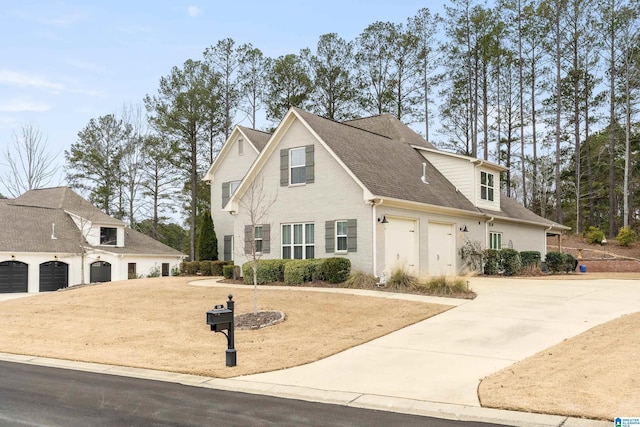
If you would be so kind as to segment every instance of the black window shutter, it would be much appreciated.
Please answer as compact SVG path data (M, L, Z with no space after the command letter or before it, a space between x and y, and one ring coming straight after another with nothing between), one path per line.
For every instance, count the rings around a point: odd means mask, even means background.
M267 254L271 253L270 252L270 224L263 224L262 227L262 253Z
M223 209L226 205L230 197L230 182L223 182L222 185L222 207Z
M314 173L314 145L309 145L305 147L305 182L308 184L313 183L315 178Z
M335 249L334 237L335 233L335 221L325 221L325 249L326 253L334 253Z
M247 255L251 255L253 251L254 245L254 233L253 226L251 225L245 225L244 236L244 253Z
M357 219L348 219L347 222L347 248L348 252L357 252Z
M226 261L230 261L232 258L232 239L233 235L225 235L224 238L223 254L225 262Z
M288 186L289 182L289 149L280 149L280 186Z

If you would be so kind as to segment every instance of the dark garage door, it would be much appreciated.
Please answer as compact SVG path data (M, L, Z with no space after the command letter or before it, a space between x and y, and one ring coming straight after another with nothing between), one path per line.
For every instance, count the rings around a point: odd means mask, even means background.
M28 264L18 261L5 261L0 263L0 293L17 293L28 292Z
M68 266L66 263L58 261L51 261L40 264L40 279L39 286L40 292L53 291L68 287Z
M96 261L90 265L90 282L93 283L103 282L107 282L111 281L111 264L107 262L103 261Z

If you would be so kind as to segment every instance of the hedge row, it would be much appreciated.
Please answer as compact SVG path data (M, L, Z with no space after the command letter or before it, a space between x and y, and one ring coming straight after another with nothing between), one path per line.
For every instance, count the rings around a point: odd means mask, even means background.
M531 265L536 266L540 266L541 257L540 252L534 251L527 251L519 252L513 249L501 249L503 250L488 249L484 251L483 255L485 262L484 269L484 273L488 275L495 275L502 274L506 276L513 276L518 274L525 268Z
M258 260L257 275L257 283L262 284L274 282L282 282L289 284L296 285L314 281L327 281L331 283L340 283L345 281L349 277L351 266L349 259L338 257L331 258L300 260L283 259L263 260ZM253 261L250 261L242 265L243 278L245 284L253 284Z
M230 265L233 266L233 261L191 261L189 262L185 261L180 264L180 274L192 276L192 275L213 276L223 276L223 268Z
M578 262L572 254L553 251L547 253L546 258L546 264L550 272L557 273L563 271L567 273L573 271L577 268Z

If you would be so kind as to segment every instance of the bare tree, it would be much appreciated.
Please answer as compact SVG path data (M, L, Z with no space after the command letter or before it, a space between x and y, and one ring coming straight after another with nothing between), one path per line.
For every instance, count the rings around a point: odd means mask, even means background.
M240 202L240 207L246 211L247 221L244 230L244 254L249 256L252 268L253 276L254 293L253 306L254 315L257 315L257 306L258 262L263 254L270 253L270 248L268 244L263 245L264 242L269 242L271 234L270 225L268 222L268 217L269 211L277 199L277 194L270 198L265 191L263 179L261 178L252 183L243 196Z
M58 168L55 162L58 154L52 155L46 151L47 140L38 128L31 124L23 124L19 134L14 131L14 137L12 143L8 145L6 150L3 154L2 163L10 169L0 178L0 183L4 186L11 197L16 197L29 190L45 187L50 184Z

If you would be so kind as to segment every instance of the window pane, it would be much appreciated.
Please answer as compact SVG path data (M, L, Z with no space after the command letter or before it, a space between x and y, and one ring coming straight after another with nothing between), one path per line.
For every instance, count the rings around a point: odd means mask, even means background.
M302 237L303 239L303 225L301 224L294 224L294 244L302 244L303 242Z
M289 246L285 247L283 247L283 250L282 255L283 259L291 259L291 247Z
M294 259L302 259L303 249L302 251L303 247L301 246L294 246Z
M313 259L314 257L314 246L307 246L306 249L306 259Z
M261 239L262 237L262 226L256 226L255 229L255 238L257 239Z
M494 199L494 192L493 188L489 188L488 191L488 200L493 201Z
M283 225L282 228L282 243L285 244L291 244L291 225Z
M347 237L339 236L337 239L337 250L340 251L346 251L347 249Z
M486 185L487 181L487 174L485 172L481 172L481 183L482 185Z
M488 186L493 187L493 175L491 174L487 174L488 180Z
M255 243L256 248L256 252L258 252L258 253L262 252L262 240L256 240Z
M305 183L306 181L306 172L305 167L292 167L291 170L291 177L290 184L296 184Z
M303 166L305 165L305 161L306 155L304 146L303 148L299 148L290 150L290 163L291 167L299 166Z
M487 190L485 186L482 186L481 189L481 199L486 200L487 198Z
M344 235L345 237L347 234L347 222L345 221L338 221L336 224L336 232L338 236Z
M229 184L229 189L230 195L233 195L237 189L240 183L240 181L231 181Z
M314 238L314 224L305 224L305 241L307 244L311 243L311 244L315 243Z

